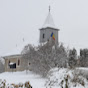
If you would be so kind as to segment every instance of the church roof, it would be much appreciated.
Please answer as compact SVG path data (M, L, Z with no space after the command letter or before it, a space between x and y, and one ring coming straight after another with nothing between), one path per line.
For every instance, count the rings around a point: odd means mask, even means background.
M13 48L15 49L13 49L7 53L2 56L2 57L13 56L21 55L21 53L24 48L28 43L29 45L29 42L24 42L19 45L15 47Z
M49 6L49 11L48 16L47 16L42 28L47 28L47 27L55 29L59 29L55 26L53 18L50 11L50 7Z
M29 44L29 41L25 41L19 45L15 47L13 48L15 49L13 49L7 53L2 56L3 57L12 57L21 56L22 50L23 50L25 46ZM38 46L39 45L38 42L34 42L36 43L33 45Z
M53 27L54 29L55 25L51 14L49 11L47 18L46 16L46 19L44 23L43 28L49 27Z

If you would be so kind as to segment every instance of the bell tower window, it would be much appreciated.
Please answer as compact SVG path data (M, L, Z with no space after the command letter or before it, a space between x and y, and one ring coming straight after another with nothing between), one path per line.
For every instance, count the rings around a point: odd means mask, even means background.
M43 40L45 38L45 34L43 34Z

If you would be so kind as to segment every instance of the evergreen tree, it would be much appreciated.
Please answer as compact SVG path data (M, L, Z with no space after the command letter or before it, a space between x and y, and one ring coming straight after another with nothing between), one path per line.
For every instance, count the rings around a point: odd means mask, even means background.
M80 49L80 66L84 67L88 67L88 49Z
M73 48L73 49L69 51L69 58L68 56L69 60L68 63L70 67L70 68L74 68L76 66L77 62L77 52L75 48Z

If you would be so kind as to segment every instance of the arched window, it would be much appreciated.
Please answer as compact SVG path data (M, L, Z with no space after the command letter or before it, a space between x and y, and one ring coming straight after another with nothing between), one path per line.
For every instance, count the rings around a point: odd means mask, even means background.
M18 58L18 67L20 64L20 60Z

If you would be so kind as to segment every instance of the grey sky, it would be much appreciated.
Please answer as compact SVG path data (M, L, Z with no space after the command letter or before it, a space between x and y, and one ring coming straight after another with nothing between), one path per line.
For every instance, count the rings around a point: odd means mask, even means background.
M60 42L62 42L67 46L72 47L76 47L78 51L79 48L87 48L88 46L88 0L0 0L0 56L2 56L9 52L15 48L16 48L16 45L19 46L23 43L22 41L23 37L27 42L34 44L38 43L39 39L39 30L37 29L41 28L48 14L48 6L51 5L51 13L53 17L55 24L60 30L59 35L60 33L59 38Z

